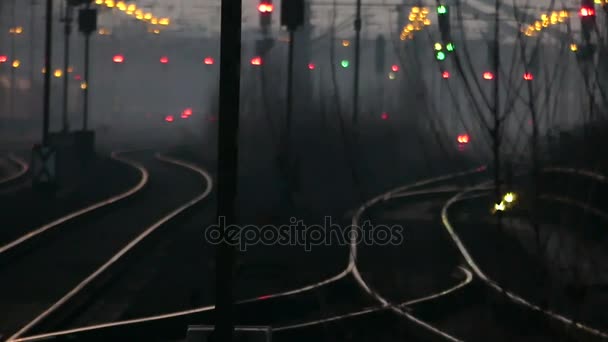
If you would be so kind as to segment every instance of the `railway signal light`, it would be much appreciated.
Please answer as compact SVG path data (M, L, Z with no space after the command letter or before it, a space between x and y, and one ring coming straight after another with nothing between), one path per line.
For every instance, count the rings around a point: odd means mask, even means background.
M442 78L447 79L451 78L450 77L450 73L447 71L443 71L442 74Z
M260 14L260 26L264 29L269 28L267 27L271 25L272 17L272 13L274 9L274 7L271 1L267 0L263 0L259 3L258 7L258 11Z
M494 78L494 74L491 72L484 72L483 74L483 78L486 80L493 80Z
M174 120L174 116L172 115L168 115L165 117L165 121L168 122L173 122Z
M287 27L289 31L294 31L300 26L304 25L304 15L305 11L304 0L283 0L281 8L281 25Z
M449 52L453 52L455 48L453 43L449 42L451 43L446 44L446 50Z
M124 56L119 54L120 55L117 55L113 56L113 62L116 63L123 63L124 61Z
M439 28L443 41L446 42L451 41L451 31L450 22L449 9L447 5L442 4L437 7L437 13Z
M214 63L214 59L211 57L205 57L203 61L204 64L207 65L213 65Z
M309 70L313 70L317 67L316 66L315 64L311 62L312 63L308 63L308 68Z
M524 80L529 81L533 80L534 78L532 73L528 72L525 72L523 76Z
M442 51L438 51L436 54L436 59L440 61L442 61L446 59L446 56L444 52Z
M168 57L164 56L163 55L160 59L160 63L163 64L168 64L169 62L169 61Z
M581 19L581 28L584 40L587 45L589 45L591 40L591 35L595 28L595 20L596 14L594 5L593 0L582 0L581 7L579 10L579 15Z
M458 143L463 144L468 144L470 140L470 138L468 134L461 134L457 136L457 139Z
M388 113L384 112L382 114L381 112L380 118L383 120L388 120L389 116Z
M349 61L345 59L346 60L342 60L340 64L341 64L342 68L348 68L350 63L349 62Z
M263 2L258 5L258 11L261 13L272 13L274 8L273 4L268 2Z
M251 59L251 65L258 66L262 65L262 58L260 56L256 56Z
M595 10L592 6L590 7L583 5L579 11L579 16L584 17L593 17L596 15Z
M507 203L513 203L516 199L516 194L512 192L508 192L503 196L503 200Z
M394 72L398 72L399 70L399 66L395 64L396 65L392 65L391 68L391 70Z
M6 63L8 60L8 56L4 55L0 55L0 63Z

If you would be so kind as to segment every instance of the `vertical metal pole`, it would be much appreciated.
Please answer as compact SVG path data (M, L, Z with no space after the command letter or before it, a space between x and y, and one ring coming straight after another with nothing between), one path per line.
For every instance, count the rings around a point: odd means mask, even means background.
M45 45L45 68L43 98L43 126L42 143L44 146L48 145L49 117L50 115L50 80L51 68L52 46L52 18L53 0L46 0L46 22Z
M30 94L33 94L34 72L34 59L35 37L35 0L30 0L30 26L29 30L30 40L30 48L29 55L30 71L29 75L30 83Z
M494 142L493 146L494 152L495 172L494 176L495 180L495 189L496 203L500 203L501 193L501 189L500 170L501 166L500 159L500 148L501 130L500 109L499 82L500 74L499 70L500 62L499 35L500 32L499 27L500 23L499 18L500 0L495 0L495 14L494 47L494 59L493 63L495 76L494 77L493 91L494 99ZM500 212L497 213L499 228L501 224L501 217Z
M290 139L291 123L292 109L293 75L293 60L294 38L294 29L290 29L289 32L288 59L287 82L287 91L286 116L285 139L282 143L285 144L288 153Z
M90 41L90 36L91 34L87 32L85 34L84 71L84 81L86 85L83 96L84 96L83 121L83 131L86 131L88 129L88 125L89 93L90 84L89 73L89 63Z
M241 46L241 24L242 0L222 0L221 9L220 74L218 157L217 183L218 189L217 222L224 222L227 226L235 223L235 204L237 184L239 108L240 92ZM233 316L233 268L235 253L233 246L226 240L226 236L222 230L223 241L217 246L216 255L216 303L214 341L219 342L231 342L234 329Z
M360 55L360 47L361 15L361 0L357 0L356 5L356 16L354 24L355 32L356 33L355 40L355 70L354 79L353 102L353 125L356 126L358 122L359 91Z
M170 95L169 93L171 89L171 88L169 84L169 75L167 67L167 65L161 64L163 71L162 71L164 79L165 89L164 94L165 92L165 115L168 115L170 112L170 107L169 103L170 99Z
M16 55L15 38L16 32L15 28L16 8L16 0L11 0L11 10L12 14L11 23L11 27L13 31L11 35L11 60L14 61L16 60ZM16 91L15 82L15 68L11 64L10 83L10 92L11 90L9 111L11 119L15 119L15 89Z
M69 129L68 118L68 93L69 75L68 71L69 67L69 51L70 45L71 23L71 14L72 8L66 1L65 6L65 12L63 20L64 22L64 35L65 39L64 50L64 73L63 86L63 101L62 124L62 130L65 134Z
M11 95L10 96L10 104L9 109L10 117L11 119L15 119L15 100L16 96L15 94L16 90L15 83L15 70L16 68L11 65L10 78L11 87L10 88Z

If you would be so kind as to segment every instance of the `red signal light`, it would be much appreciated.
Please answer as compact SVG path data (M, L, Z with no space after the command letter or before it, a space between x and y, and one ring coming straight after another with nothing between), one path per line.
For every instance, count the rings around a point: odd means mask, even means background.
M183 112L182 114L186 116L191 116L193 112L191 108L186 108Z
M258 7L258 11L262 13L272 13L274 8L272 3L260 3Z
M443 71L442 74L442 78L447 79L451 78L450 77L450 73L447 71Z
M209 65L213 65L214 63L214 59L211 57L206 57L203 62L205 63L203 64Z
M534 79L533 74L528 72L529 73L524 73L523 77L525 81L530 81Z
M388 113L384 112L383 112L380 117L381 117L382 120L387 120L389 117Z
M458 143L463 144L468 144L470 140L470 138L468 134L460 134L462 135L458 135L457 139Z
M582 17L586 17L595 16L595 9L591 7L582 7L579 12L579 15Z
M494 78L494 74L491 72L484 72L483 74L483 78L486 80L493 80Z
M262 58L258 56L251 58L251 65L259 66L262 65Z
M308 69L310 70L314 70L316 67L317 66L313 63L309 63L308 65Z
M163 55L160 59L160 63L163 64L168 64L169 62L169 61L168 57L164 56Z
M393 72L398 72L399 70L399 66L397 65L393 65L392 64L391 69Z
M122 55L117 55L113 56L113 62L116 63L123 63L124 61L124 56Z
M8 60L8 56L4 55L0 55L0 63L6 63Z
M168 122L173 122L174 120L174 119L173 115L168 115L165 117L165 121Z

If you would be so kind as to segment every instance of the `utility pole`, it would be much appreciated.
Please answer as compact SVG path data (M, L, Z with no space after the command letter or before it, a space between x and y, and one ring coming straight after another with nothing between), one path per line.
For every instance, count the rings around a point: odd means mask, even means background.
M11 58L13 62L17 60L16 55L15 36L17 32L15 24L16 14L16 0L11 0L11 10L12 14L11 23L11 54ZM9 111L11 119L15 119L15 93L16 89L15 84L15 76L16 66L12 65L11 69L10 80L10 89L11 93L10 98L10 107Z
M354 24L355 32L355 69L354 78L353 101L353 125L355 129L358 123L358 114L359 98L360 58L360 44L361 36L360 38L361 24L361 0L357 0L356 5L356 16Z
M237 185L239 104L240 94L241 43L242 0L222 0L221 5L220 69L220 75L218 157L217 182L218 186L217 209L217 223L223 222L228 226L235 223L235 204ZM220 233L223 238L216 250L216 285L215 326L213 334L213 342L231 342L233 338L234 325L233 318L233 272L235 253L234 248L224 230L220 227Z
M85 33L84 70L84 76L85 88L83 91L83 125L82 130L85 131L88 129L88 121L89 99L90 77L89 69L90 57L90 33Z
M72 29L71 25L72 21L72 11L73 9L69 2L70 1L65 1L65 10L63 18L61 19L64 24L64 69L63 76L64 74L63 87L63 101L62 124L62 132L66 134L69 130L68 115L68 103L69 67L70 39Z
M45 67L43 97L43 122L42 143L43 147L48 146L49 121L50 111L50 82L51 68L52 46L52 18L53 0L46 0L46 21L45 44Z
M289 29L288 57L287 84L287 97L286 106L285 139L283 142L286 146L286 151L289 151L289 146L290 138L292 109L293 75L293 58L294 40L294 36L295 28L293 29Z
M84 68L84 82L85 86L83 92L84 101L83 102L83 126L82 131L87 131L88 127L89 92L90 86L89 62L90 58L90 37L92 33L96 31L97 25L97 9L90 9L90 0L86 0L86 8L79 11L79 31L85 35Z
M494 138L493 144L495 171L494 177L495 185L495 203L500 203L502 195L501 194L501 185L500 170L501 172L500 153L501 127L500 108L499 83L500 74L499 70L500 64L500 50L499 45L500 23L500 0L495 0L495 18L494 39L492 48L493 52L493 65L494 73L493 88L494 106L493 110L494 122L494 130L493 134ZM501 218L501 213L499 210L497 214L499 230L501 228L502 221Z
M36 0L30 0L30 26L29 31L30 41L29 62L31 66L29 75L30 85L30 94L33 94L34 85L34 60L35 36L35 10ZM31 105L30 108L34 108Z
M304 0L291 0L287 1L283 1L281 8L281 25L286 26L289 32L288 59L287 82L286 127L284 144L288 147L284 148L288 154L289 148L289 144L291 125L292 104L293 90L293 59L295 31L304 24L304 10L305 12ZM285 156L287 161L287 156Z

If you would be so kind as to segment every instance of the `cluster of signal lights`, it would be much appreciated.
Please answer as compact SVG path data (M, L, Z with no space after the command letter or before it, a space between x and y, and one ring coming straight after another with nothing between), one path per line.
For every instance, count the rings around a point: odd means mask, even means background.
M117 54L112 57L112 61L116 64L121 64L125 62L126 60L123 54ZM214 58L208 56L203 59L203 64L208 65L213 65L215 62ZM169 60L170 61L168 56L161 56L159 60L160 63L165 65L169 64Z
M443 51L444 46L440 43L435 43L434 45L434 49L436 52L436 59L440 61L444 61L445 60L447 56L446 52ZM452 53L454 50L454 44L450 42L445 45L445 49L448 53Z
M513 207L516 201L517 197L516 193L511 192L507 192L503 197L500 203L496 203L494 204L494 208L492 208L492 213L501 212L503 212Z
M470 141L470 137L468 134L464 133L457 136L458 148L459 151L463 151Z
M485 80L494 80L495 76L494 73L487 71L482 74L482 78ZM523 77L524 80L528 81L532 81L534 78L533 74L530 72L524 72Z
M535 21L534 24L530 25L523 31L526 36L533 36L537 32L539 32L548 27L554 25L565 22L569 17L569 13L565 9L560 11L554 11L549 14L542 14L540 20ZM584 10L588 10L584 8L580 11ZM582 17L587 15L584 15L581 13Z
M181 119L188 119L193 113L193 112L192 108L187 108L182 111L181 116L180 114ZM170 115L172 114L168 115L167 115L164 120L169 123L171 123L175 121L175 119L174 115Z
M12 67L16 69L20 67L21 65L21 61L18 59L14 59L11 64ZM8 63L9 61L9 57L6 55L0 55L0 64Z
M414 36L414 32L422 30L424 26L431 26L431 21L428 17L429 9L425 7L422 8L418 7L413 7L410 12L408 19L409 23L403 27L403 29L400 35L400 40L404 41L408 39L412 40Z
M127 15L132 16L141 21L146 22L152 25L167 26L170 24L170 19L165 17L160 19L149 12L145 12L141 9L138 9L135 4L128 4L124 1L106 0L95 0L96 5L105 6L108 8L116 8L121 11L126 13Z

